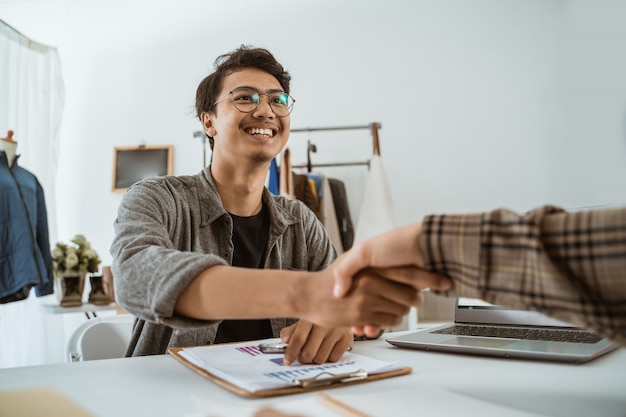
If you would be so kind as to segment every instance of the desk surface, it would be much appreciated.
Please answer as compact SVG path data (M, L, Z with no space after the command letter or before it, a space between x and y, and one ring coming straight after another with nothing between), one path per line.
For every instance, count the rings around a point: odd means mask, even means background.
M539 362L407 350L394 347L383 341L387 334L378 340L355 342L354 352L413 367L413 372L408 375L364 384L335 388L325 392L332 395L358 396L365 410L383 398L392 398L398 409L407 411L405 415L450 415L437 408L446 405L446 398L467 399L465 415L503 415L594 416L626 416L626 349L620 349L589 363L580 365ZM95 415L100 417L115 416L185 417L200 416L198 400L213 404L218 416L233 417L232 410L247 410L242 415L250 416L250 410L257 409L262 405L290 401L304 401L315 393L266 399L250 399L240 397L222 388L188 368L169 355L104 360L74 363L0 369L0 390L5 390L52 386ZM504 407L511 412L496 412L488 407ZM428 410L440 412L436 414L423 413Z

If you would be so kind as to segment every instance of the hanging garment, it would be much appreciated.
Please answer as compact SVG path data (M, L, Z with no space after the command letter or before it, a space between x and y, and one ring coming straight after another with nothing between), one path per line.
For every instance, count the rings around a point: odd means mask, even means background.
M318 219L321 218L319 202L310 187L308 177L304 174L299 174L293 173L292 177L294 194L296 198L304 202L307 207L313 211Z
M308 181L308 177L304 174L296 174L292 172L289 148L285 148L281 155L281 166L279 174L279 185L280 195L292 199L298 199L305 203L306 206L313 211L318 219L321 219L319 204L318 200L312 191Z
M320 200L320 205L323 197L322 177L320 175L313 173L310 173L306 174L309 179L309 180L313 181L316 192L316 195L319 202Z
M395 217L393 205L386 175L380 155L373 155L370 162L370 168L363 200L358 219L355 235L355 244L377 235L390 230L395 227Z
M268 186L268 188L271 193L278 196L280 192L279 187L279 176L276 158L273 158L270 164Z
M352 247L354 240L354 230L349 207L345 186L343 181L333 178L329 178L328 180L332 194L338 226L344 251L346 251Z
M18 165L19 156L14 159L13 166L9 168L5 152L0 152L0 304L22 300L28 297L31 288L35 287L36 297L53 294L53 277L46 208L43 189L35 176L29 171Z
M322 190L323 196L320 209L321 213L321 220L332 243L339 255L344 251L339 227L331 188L327 177L321 174L322 182Z
M281 165L279 174L279 194L294 200L295 197L293 181L293 173L291 167L290 152L288 147L282 151L281 156Z
M307 180L312 193L319 205L319 199L320 201L317 191L317 187L315 183L316 182L307 176Z

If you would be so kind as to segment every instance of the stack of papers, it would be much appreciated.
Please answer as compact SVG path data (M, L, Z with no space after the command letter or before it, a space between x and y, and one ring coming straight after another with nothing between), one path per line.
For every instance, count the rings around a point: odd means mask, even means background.
M262 354L256 341L220 345L184 348L178 354L194 365L238 387L250 392L272 389L299 386L298 380L314 378L330 378L337 375L365 372L370 375L399 370L403 368L396 363L385 362L357 354L346 352L338 362L316 365L296 363L288 366L283 363L283 354ZM279 342L278 338L264 341L265 342Z

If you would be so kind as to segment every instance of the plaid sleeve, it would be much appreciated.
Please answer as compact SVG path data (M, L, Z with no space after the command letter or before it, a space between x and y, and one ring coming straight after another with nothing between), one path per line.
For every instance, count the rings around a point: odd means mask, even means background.
M422 232L419 238L426 269L449 276L455 285L448 295L477 298L496 304L539 311L550 316L587 328L620 342L626 345L626 209L601 210L569 213L553 206L544 206L523 215L505 209L479 214L427 216L423 221Z

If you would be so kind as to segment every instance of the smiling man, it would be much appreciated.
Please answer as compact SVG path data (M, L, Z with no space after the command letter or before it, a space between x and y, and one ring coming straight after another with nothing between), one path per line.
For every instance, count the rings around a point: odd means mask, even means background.
M196 94L196 111L212 147L212 163L196 176L170 176L147 179L133 185L124 196L115 223L115 236L111 249L117 300L122 306L138 318L127 354L131 356L165 353L171 346L191 346L279 337L289 343L284 361L316 362L337 361L352 343L353 335L346 326L359 322L386 326L397 324L417 298L415 291L406 291L405 285L377 278L371 274L360 280L353 295L339 300L332 295L333 279L330 265L337 255L321 223L302 202L270 194L265 185L270 162L284 147L289 137L290 115L295 100L289 95L290 76L266 49L243 47L217 58L214 72L201 81ZM359 316L362 305L372 306L370 314Z

